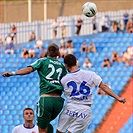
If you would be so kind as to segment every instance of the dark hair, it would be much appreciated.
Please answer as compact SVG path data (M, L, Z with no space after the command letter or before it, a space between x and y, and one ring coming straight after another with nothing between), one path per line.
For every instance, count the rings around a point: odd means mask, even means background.
M76 65L77 61L76 57L72 54L69 54L65 56L64 61L65 64L69 66L67 67L71 67Z
M59 47L54 43L53 43L49 45L48 48L47 55L51 57L55 57L59 56Z
M26 108L23 110L23 114L24 116L24 112L27 110L32 110L34 115L34 112L32 108Z

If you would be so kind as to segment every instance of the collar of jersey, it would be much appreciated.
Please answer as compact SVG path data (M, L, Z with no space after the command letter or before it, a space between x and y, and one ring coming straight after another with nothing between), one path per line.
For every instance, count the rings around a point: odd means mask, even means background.
M32 126L34 127L25 127L25 125L23 123L24 128L31 129L35 127L35 125Z
M68 72L71 73L75 73L81 70L79 69L73 72Z
M53 57L48 57L46 58L53 59L57 60L57 58Z

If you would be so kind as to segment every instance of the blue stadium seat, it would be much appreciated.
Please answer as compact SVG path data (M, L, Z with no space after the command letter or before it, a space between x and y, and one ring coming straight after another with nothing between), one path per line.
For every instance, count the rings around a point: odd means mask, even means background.
M17 112L16 110L11 110L10 113L10 115L15 116L16 116ZM14 118L14 117L13 116L13 118Z

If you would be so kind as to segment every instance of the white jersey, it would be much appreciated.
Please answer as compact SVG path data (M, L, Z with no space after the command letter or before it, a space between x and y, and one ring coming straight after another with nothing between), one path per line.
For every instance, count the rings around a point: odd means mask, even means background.
M97 86L99 86L102 80L100 76L98 76L95 72L83 70L80 70L80 69L75 72L68 73L68 74L61 79L61 84L62 84L64 89L64 93L67 99L67 103L71 102L71 103L88 104L93 104L92 94L93 92L92 93L92 88L94 84Z
M27 128L22 124L23 125L19 125L14 128L12 132L13 133L39 133L38 128L39 127L35 125L31 128Z

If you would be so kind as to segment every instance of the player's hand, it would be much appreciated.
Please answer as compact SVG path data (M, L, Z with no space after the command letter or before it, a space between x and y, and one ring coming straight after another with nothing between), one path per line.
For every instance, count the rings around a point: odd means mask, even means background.
M126 99L125 98L121 98L121 97L117 100L120 102L125 103L126 101Z
M4 77L8 77L13 76L12 72L5 72L1 75Z

